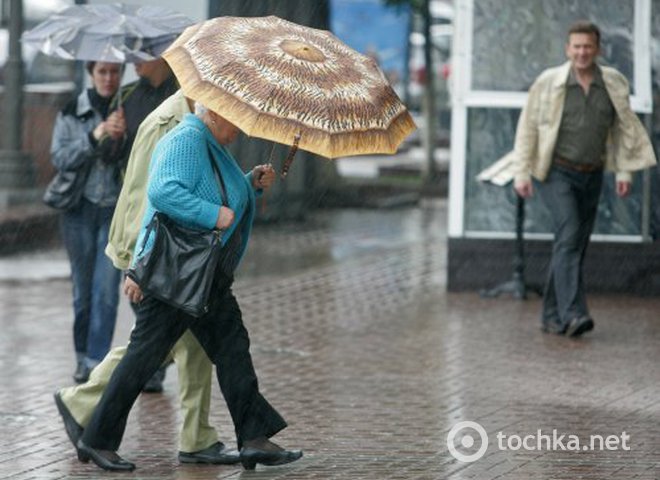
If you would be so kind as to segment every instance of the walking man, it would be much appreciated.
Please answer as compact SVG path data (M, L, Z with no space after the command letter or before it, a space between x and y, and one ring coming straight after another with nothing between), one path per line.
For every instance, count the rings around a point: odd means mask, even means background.
M523 198L531 197L536 188L553 216L554 242L545 289L541 320L543 332L577 337L595 328L587 306L582 271L585 254L593 228L605 169L615 172L617 196L624 197L631 191L632 172L653 166L656 162L650 141L641 123L629 106L629 88L625 77L614 68L598 65L595 60L600 52L600 30L592 22L580 21L570 26L565 50L569 62L543 71L530 88L528 98L519 120L514 147L516 167L514 190Z

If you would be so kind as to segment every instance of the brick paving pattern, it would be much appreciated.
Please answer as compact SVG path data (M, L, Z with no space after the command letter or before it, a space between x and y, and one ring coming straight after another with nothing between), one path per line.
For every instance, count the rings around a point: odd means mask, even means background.
M443 203L389 211L352 210L319 212L306 224L258 226L235 288L252 341L252 352L263 392L288 421L290 426L276 438L282 445L305 449L305 457L296 463L244 472L240 466L179 465L177 458L179 417L175 368L169 368L164 395L141 395L133 410L120 453L139 466L135 473L109 473L78 461L65 433L51 397L56 389L70 383L73 364L69 281L0 281L0 479L105 479L124 478L189 480L214 478L279 479L634 479L660 479L660 299L623 296L590 296L597 329L580 341L541 334L537 326L540 300L480 299L476 293L450 294L445 293L446 239L446 209ZM552 430L588 441L590 435L630 435L630 450L576 451L499 450L497 435L551 434ZM482 425L491 440L483 458L471 463L458 462L449 453L445 441L453 424L469 419ZM211 419L225 441L233 443L233 428L216 385ZM133 319L128 306L122 302L115 344L125 343ZM460 453L473 454L481 443L459 447Z

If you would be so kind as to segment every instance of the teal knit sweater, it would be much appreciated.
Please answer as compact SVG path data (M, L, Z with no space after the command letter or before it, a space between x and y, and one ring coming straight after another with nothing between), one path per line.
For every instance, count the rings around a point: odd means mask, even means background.
M224 231L222 238L223 245L239 224L243 215L247 215L246 221L243 221L241 258L245 251L251 230L255 209L255 193L252 186L251 173L245 174L227 149L218 143L204 123L195 115L187 114L179 125L163 137L156 146L151 160L147 191L148 201L133 259L142 256L152 248L153 238L148 238L144 252L140 253L147 227L156 212L161 212L185 227L209 230L214 229L222 202L219 186L209 159L209 149L218 166L225 184L228 205L235 213L234 223Z

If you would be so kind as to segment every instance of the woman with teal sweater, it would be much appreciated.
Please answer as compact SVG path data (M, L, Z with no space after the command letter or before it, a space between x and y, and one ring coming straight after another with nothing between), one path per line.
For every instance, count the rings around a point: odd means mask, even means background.
M100 467L109 470L133 470L136 465L122 459L117 453L131 408L144 384L159 367L178 338L189 328L195 335L216 367L218 381L234 423L242 463L246 469L253 469L256 464L277 465L295 461L302 456L301 450L284 450L268 439L286 426L286 422L261 394L249 351L249 336L243 324L240 309L231 289L233 274L245 251L251 230L255 207L255 194L271 186L276 174L270 165L260 165L245 175L225 146L237 139L239 129L217 114L202 107L195 115L186 115L182 122L159 142L152 157L148 190L148 203L138 244L142 245L147 226L155 212L161 212L183 226L209 230L217 227L222 230L223 255L215 274L208 314L196 319L171 306L148 295L136 306L137 316L126 354L117 367L78 445L79 458L84 461L91 459ZM227 206L222 205L221 195L211 161L217 165L225 185ZM144 251L150 251L150 238Z

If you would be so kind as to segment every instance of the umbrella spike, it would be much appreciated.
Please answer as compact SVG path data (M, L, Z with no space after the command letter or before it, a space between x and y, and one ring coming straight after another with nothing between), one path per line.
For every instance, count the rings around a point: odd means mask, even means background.
M291 165L294 159L294 157L298 149L299 142L302 136L302 132L298 132L294 137L293 143L290 149L286 159L283 165L281 176L283 180L287 175Z

